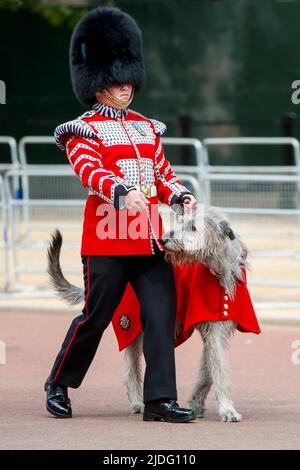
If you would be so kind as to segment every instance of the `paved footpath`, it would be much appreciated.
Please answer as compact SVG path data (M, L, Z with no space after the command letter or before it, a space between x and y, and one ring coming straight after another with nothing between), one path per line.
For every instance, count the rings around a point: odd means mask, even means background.
M126 393L122 384L123 359L117 348L115 337L111 329L107 330L93 363L81 387L76 390L70 390L74 417L70 420L61 420L51 417L45 410L43 384L73 315L58 312L20 313L2 310L0 314L0 340L5 341L7 357L6 365L0 365L0 449L149 449L300 449L300 365L293 364L291 357L293 352L292 343L300 338L300 328L265 326L260 336L238 333L233 340L228 355L231 364L234 396L237 409L245 417L241 423L221 423L218 418L216 406L213 396L209 396L207 417L188 424L143 423L141 415L129 415ZM179 400L181 405L187 405L187 398L195 380L201 349L200 337L194 333L193 337L176 351ZM300 354L296 355L296 359L300 359Z

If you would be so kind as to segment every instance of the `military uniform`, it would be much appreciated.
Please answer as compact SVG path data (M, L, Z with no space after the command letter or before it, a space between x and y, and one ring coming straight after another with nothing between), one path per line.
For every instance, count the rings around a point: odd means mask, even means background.
M172 265L164 259L164 252L159 242L163 229L158 207L158 201L171 205L180 201L183 195L190 193L177 178L164 154L160 138L167 126L156 120L147 118L130 110L120 110L97 102L91 111L74 120L58 126L55 131L55 139L60 149L65 150L69 161L84 187L89 190L85 209L81 249L85 286L85 305L81 315L73 320L51 372L49 380L73 388L79 387L94 356L103 333L111 321L115 311L121 301L129 282L134 290L140 305L140 320L144 334L144 352L146 363L144 386L144 402L166 397L177 400L173 338L176 309L176 290ZM130 215L127 209L120 206L121 196L136 188L141 189L150 203L146 210ZM137 218L142 228L142 237L133 239L129 230L130 224L136 225ZM112 232L101 238L104 233L101 224L108 210L110 214L107 224L113 227Z
M184 195L191 192L177 178L164 154L164 149L160 138L166 129L165 124L154 119L149 119L129 109L119 110L97 102L91 110L74 120L60 125L55 129L55 139L60 149L65 150L69 161L82 183L89 191L85 209L81 250L82 255L154 254L154 242L162 250L159 239L163 232L162 220L158 210L158 201L172 206ZM121 206L123 196L129 191L136 188L140 189L150 202L145 211L131 214ZM132 230L140 223L140 237L132 237Z
M132 285L140 305L140 319L144 335L143 349L146 365L144 384L144 401L152 403L156 400L177 400L173 337L176 311L176 293L174 275L171 263L166 261L159 239L163 232L162 222L158 209L158 201L170 205L182 202L182 197L189 192L177 178L164 154L164 150L160 139L166 128L162 122L146 117L128 108L134 94L122 105L109 91L111 86L130 84L135 93L142 88L145 77L142 48L141 31L133 18L118 8L100 7L89 12L76 26L72 35L70 47L70 66L73 89L77 99L90 110L74 120L60 124L55 131L55 139L60 149L64 151L74 171L87 191L87 198L84 215L81 249L85 291L85 304L81 314L74 319L70 326L46 383L47 395L47 410L56 415L71 417L71 408L66 393L66 387L79 387L93 359L104 331L108 327L128 285ZM189 420L195 418L190 410L179 409L175 402L162 401L160 412L168 420ZM125 195L138 188L147 199L146 209L135 212L128 211L125 204ZM95 100L98 93L109 97L109 104ZM147 412L143 419L154 419Z

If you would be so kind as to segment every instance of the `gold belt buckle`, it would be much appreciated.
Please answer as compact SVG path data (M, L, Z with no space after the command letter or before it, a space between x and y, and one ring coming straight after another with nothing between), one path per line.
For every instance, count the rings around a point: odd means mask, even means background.
M154 185L141 185L141 190L145 196L145 197L149 198L150 197L155 197L157 192L156 190L156 186Z
M150 195L150 186L148 185L142 185L141 188L141 190L145 196L145 197L149 197Z

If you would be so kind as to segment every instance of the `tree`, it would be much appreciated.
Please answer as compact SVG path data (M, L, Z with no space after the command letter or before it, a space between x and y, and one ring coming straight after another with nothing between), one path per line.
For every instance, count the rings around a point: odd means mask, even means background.
M65 23L72 27L77 23L80 18L88 12L88 8L79 8L74 5L68 4L63 4L57 1L46 2L42 0L0 0L0 9L8 9L14 12L17 12L23 10L29 10L33 13L41 16L53 26L58 26ZM90 1L92 7L108 5L112 6L116 2L112 0L101 1Z

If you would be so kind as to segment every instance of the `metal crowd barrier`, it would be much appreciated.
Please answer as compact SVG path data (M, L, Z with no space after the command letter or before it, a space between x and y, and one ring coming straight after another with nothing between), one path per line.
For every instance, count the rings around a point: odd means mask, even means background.
M199 187L197 191L196 196L199 200L204 202L206 199L205 182L205 178L207 167L208 162L206 153L205 153L201 142L199 139L191 138L173 138L162 138L161 141L164 146L170 145L173 146L192 146L195 152L196 161L196 165L172 165L172 169L173 167L176 172L179 172L183 175L188 175L190 174L198 179Z
M193 190L199 202L220 207L227 213L244 217L262 217L266 218L279 217L290 218L296 227L300 217L300 160L299 141L291 138L206 138L202 143L197 139L174 138L162 138L163 145L190 145L195 149L196 165L172 165L179 178ZM21 263L18 258L18 254L21 250L43 248L47 246L48 241L38 241L30 238L31 231L48 229L56 226L55 218L67 228L72 226L81 231L81 217L74 216L71 223L66 221L66 217L71 212L78 215L77 209L82 209L87 195L86 190L82 188L69 165L29 165L27 161L26 146L30 144L53 144L54 138L29 136L20 140L19 153L22 170L12 170L7 172L5 178L5 186L7 194L7 203L11 232L11 245L14 268L13 285L18 286L19 275L24 273L37 274L44 271ZM214 145L292 145L295 165L289 166L240 166L210 165L209 148ZM251 251L254 257L287 257L300 258L300 250L288 246L282 250L274 250L267 248ZM274 280L269 279L255 279L250 283L261 286L288 287L300 289L300 282ZM274 238L284 236L289 232L278 222L279 229L278 233L263 232L259 224L254 224L251 233L245 231L245 235ZM23 200L18 199L13 190L13 181L22 178L23 192ZM19 224L27 236L19 237ZM47 210L51 212L52 221L46 214ZM75 247L74 243L67 244L63 247ZM20 218L20 209L24 215ZM300 236L300 230L295 235Z
M271 240L279 240L289 236L294 236L297 244L294 248L287 245L284 249L272 248L270 240L270 246L250 251L254 258L286 258L292 263L299 263L299 273L300 271L300 146L298 140L293 138L262 138L249 137L245 138L207 138L202 141L204 155L203 159L207 161L206 186L208 204L219 206L228 214L237 214L242 217L254 217L253 229L240 235ZM289 145L293 148L294 165L288 166L226 166L210 165L209 158L209 147L223 145ZM253 279L248 283L257 286L273 286L277 288L287 288L299 290L300 285L299 281L271 279L272 274L269 279ZM300 297L298 302L285 302L285 306L300 306ZM276 227L275 231L270 231L270 226ZM262 230L265 223L267 230ZM294 226L294 231L289 227ZM266 302L266 306L271 304Z
M300 175L300 145L298 140L294 138L284 137L227 137L225 138L209 138L203 139L202 144L203 160L207 162L208 168L208 172L211 173L221 168L224 170L224 167L218 167L210 166L209 161L209 147L214 146L219 146L230 145L234 146L239 145L239 146L250 145L289 145L293 148L294 164L294 170L296 174ZM239 171L245 174L245 168L251 171L259 171L259 166L247 167L240 166L238 167L234 167L236 171ZM207 204L211 205L211 186L209 183L206 187L207 195ZM229 170L227 171L232 171L230 166L228 166ZM280 166L276 171L280 172ZM272 167L273 171L277 167Z
M199 201L202 193L202 189L199 182L198 178L192 175L187 174L187 172L181 173L181 170L182 166L171 165L176 174L178 178L182 183L185 186L193 193ZM161 203L160 208L160 212L162 216L166 216L169 211L173 211L166 205Z
M18 151L16 139L10 136L0 136L0 145L6 145L9 147L10 157L10 162L8 163L0 163L0 173L2 176L6 173L5 172L11 169L18 169L20 168L20 164L18 158ZM16 177L13 181L13 188L15 193L20 195L20 186L19 181Z
M195 192L200 201L205 199L205 191L203 190L203 186L205 166L205 162L202 161L202 144L198 139L190 138L162 138L163 145L190 146L194 148L197 165L193 166L176 166L177 170L184 175L188 175L192 176L186 179L194 185ZM27 168L32 169L41 167L39 165L33 165L28 163L26 147L29 145L53 145L55 142L54 137L48 136L25 136L20 141L18 147L21 168L25 170ZM22 207L23 221L23 236L26 236L30 225L28 204L24 204ZM30 191L27 173L25 172L22 177L23 198L24 202L29 200L29 191ZM44 169L58 168L58 165L43 165ZM195 183L198 178L199 184Z
M70 165L46 167L44 165L36 166L27 165L25 169L8 171L5 176L5 185L7 196L7 202L11 232L11 241L12 259L14 268L12 274L11 283L14 288L23 288L19 281L20 274L39 274L45 272L45 267L34 267L30 264L22 264L19 259L18 255L21 251L41 249L42 248L46 250L49 242L49 234L58 224L61 229L70 230L76 230L79 234L78 238L81 238L82 214L76 214L72 219L77 221L71 224L65 220L66 214L64 210L68 212L73 209L80 208L81 212L87 197L87 190L82 188ZM30 188L35 177L39 182L41 178L46 178L50 181L50 186L56 186L57 190L57 197L38 197L31 197ZM26 177L28 184L28 189L27 198L22 200L15 198L11 188L11 181L15 176L22 177ZM28 212L29 218L26 237L19 237L19 220L20 208L27 207L28 211L33 210L40 210L37 218ZM74 198L74 194L71 198L60 197L59 192L65 184L66 179L70 179L74 184L77 194L80 187L80 197ZM196 194L200 191L198 180L191 175L179 174L178 175ZM43 241L39 239L35 240L30 236L34 233L38 233L45 232L46 229L47 240ZM64 248L79 248L79 242L70 243L64 242ZM66 273L76 274L78 271L70 269L65 269ZM45 222L41 221L43 214L47 220ZM60 189L58 181L60 181Z
M28 183L28 189L30 189L30 185L31 179L39 179L43 177L50 178L55 186L56 179L71 179L76 180L74 173L70 165L64 165L50 168L46 168L42 165L33 168L27 165L26 169L20 170L10 170L5 174L4 183L5 189L7 196L7 203L9 218L9 223L11 234L11 245L13 268L11 276L11 284L14 289L22 289L23 286L19 283L19 276L26 273L35 274L45 273L45 267L33 267L31 263L22 264L19 260L19 254L27 250L45 249L48 245L50 232L57 226L57 217L61 217L59 224L60 228L75 230L80 230L81 224L79 217L76 224L70 224L66 219L67 212L75 208L83 207L85 202L85 198L71 199L56 197L35 198L31 197L30 190L28 192L27 197L21 200L15 197L11 189L11 180L16 176L27 179ZM33 209L39 212L31 218L30 222L26 227L27 230L26 237L19 237L20 212L19 209L26 207L28 211L28 215L30 215L29 210ZM39 238L35 240L29 237L35 231L40 234L47 229L47 240L43 241ZM78 247L78 243L74 244L64 243L64 248L71 248ZM82 192L83 196L88 192L82 188ZM66 272L74 272L71 270L66 270ZM49 208L54 210L49 212ZM78 181L75 181L79 187Z
M9 146L11 162L9 163L0 163L0 172L3 173L3 172L13 168L15 169L19 168L18 154L17 147L17 143L15 139L13 137L9 136L0 136L0 144L4 144Z
M4 189L4 184L2 176L0 174L0 199L1 221L1 234L0 245L2 253L0 257L4 260L1 264L0 272L3 278L3 288L5 292L8 289L9 283L9 268L8 245L8 233L7 212L6 197Z
M25 136L20 139L18 146L18 151L21 167L24 171L28 165L28 161L27 157L26 148L29 145L51 145L55 144L55 140L53 136ZM22 207L23 221L24 235L26 235L28 231L29 221L29 212L28 205L24 204ZM29 184L26 171L22 176L23 199L25 201L29 199ZM34 167L39 168L41 165L30 165L33 169Z

